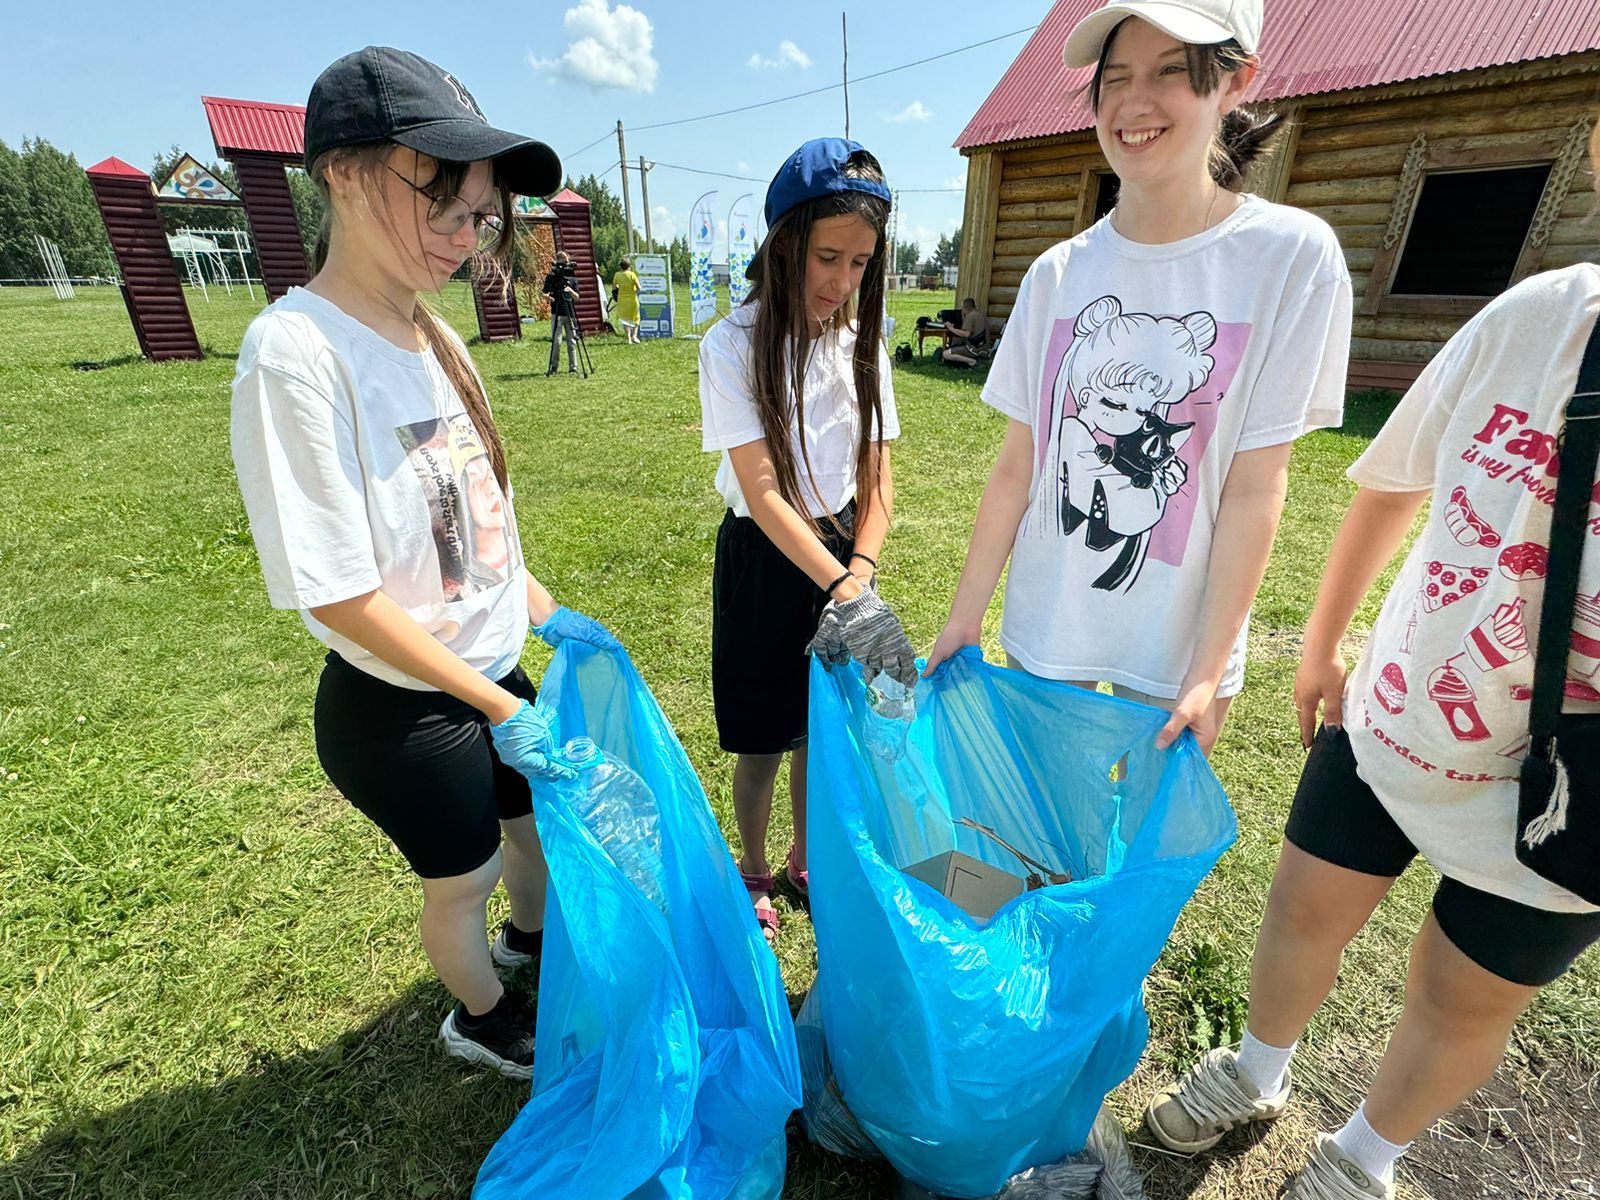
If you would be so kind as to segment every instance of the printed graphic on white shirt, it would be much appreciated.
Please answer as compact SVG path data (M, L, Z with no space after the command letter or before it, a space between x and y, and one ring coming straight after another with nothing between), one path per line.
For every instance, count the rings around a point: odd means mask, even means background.
M1092 586L1105 591L1131 591L1148 558L1176 566L1183 561L1197 504L1188 478L1216 432L1219 410L1250 339L1249 324L1220 324L1207 311L1176 315L1126 312L1116 296L1096 298L1071 320L1057 320L1051 332L1040 389L1038 430L1049 434L1037 440L1039 486L1020 532L1023 537L1075 539L1098 557L1100 568Z
M508 580L511 567L510 532L505 501L487 451L469 415L460 412L449 418L439 418L396 427L396 433L421 486L428 505L441 574L441 584L446 603L458 601Z

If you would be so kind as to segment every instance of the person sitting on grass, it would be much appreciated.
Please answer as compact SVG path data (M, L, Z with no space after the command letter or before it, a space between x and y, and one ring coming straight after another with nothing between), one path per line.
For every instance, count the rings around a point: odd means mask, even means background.
M1309 748L1254 953L1247 1026L1240 1049L1214 1049L1149 1103L1147 1125L1164 1146L1187 1153L1209 1150L1231 1129L1279 1117L1291 1094L1290 1062L1299 1038L1335 983L1344 950L1418 853L1443 875L1411 951L1403 1009L1365 1099L1337 1133L1317 1135L1308 1165L1287 1192L1299 1200L1379 1200L1393 1195L1395 1162L1418 1136L1490 1078L1503 1056L1514 1024L1538 994L1600 938L1600 908L1522 864L1517 855L1520 762L1527 750L1538 615L1544 591L1558 441L1585 349L1600 317L1600 266L1588 263L1534 276L1498 297L1453 337L1411 388L1349 474L1359 487L1333 545L1306 634L1294 688L1302 738ZM1590 603L1572 632L1556 746L1569 805L1600 803L1600 609ZM1422 504L1432 500L1427 521L1389 592L1354 672L1348 674L1340 643L1366 594L1403 543ZM1600 596L1600 522L1589 505L1577 595ZM1591 846L1594 891L1600 897L1600 846ZM1599 129L1589 148L1600 181Z
M534 1016L530 999L503 986L495 969L531 964L541 953L547 871L533 820L528 777L566 778L573 772L555 760L548 718L519 662L531 617L551 645L569 636L612 649L619 644L597 622L559 606L524 565L502 442L465 344L418 295L439 291L471 254L490 253L510 264L512 193L543 197L561 186L560 160L545 144L492 128L459 80L414 54L372 46L329 65L312 88L305 121L305 161L326 205L312 280L271 305L251 323L241 347L232 396L232 455L272 605L299 610L308 629L329 648L316 695L314 725L318 759L335 787L390 838L422 883L421 940L427 957L456 1001L439 1030L448 1053L523 1079L531 1077ZM489 947L485 906L503 874L512 913Z
M978 310L974 299L968 298L962 301L960 335L952 339L940 352L939 361L966 367L974 366L977 359L986 355L989 347L988 322Z

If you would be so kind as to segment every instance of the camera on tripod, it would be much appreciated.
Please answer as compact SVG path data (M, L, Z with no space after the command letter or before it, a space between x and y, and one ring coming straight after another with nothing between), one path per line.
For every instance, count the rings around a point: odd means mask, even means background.
M577 312L578 275L576 265L564 254L559 254L545 280L543 289L551 304L551 344L548 374L554 375L558 368L561 343L566 342L569 372L577 373L581 362L584 378L593 373L593 366Z

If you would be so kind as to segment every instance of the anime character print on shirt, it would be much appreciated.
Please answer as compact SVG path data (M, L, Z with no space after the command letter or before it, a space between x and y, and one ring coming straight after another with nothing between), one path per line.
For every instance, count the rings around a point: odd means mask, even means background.
M448 418L437 418L397 427L396 434L419 481L426 500L439 563L444 600L452 603L504 582L510 577L512 538L505 500L485 447L468 414L460 413Z
M1023 532L1067 538L1104 560L1093 586L1106 591L1131 590L1150 556L1175 565L1182 561L1195 508L1188 479L1216 427L1217 406L1233 376L1249 329L1227 329L1226 362L1219 364L1219 323L1207 312L1168 316L1126 311L1116 296L1104 296L1090 303L1071 321L1059 321L1050 340L1041 389L1041 419L1037 430L1039 483Z

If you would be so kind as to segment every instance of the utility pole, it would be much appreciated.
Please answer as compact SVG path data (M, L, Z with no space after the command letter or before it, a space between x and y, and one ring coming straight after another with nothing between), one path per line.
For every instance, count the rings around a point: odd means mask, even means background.
M630 256L634 253L634 230L632 221L630 192L627 174L628 162L625 146L623 122L619 119L616 127L619 152L619 160L628 252Z
M639 165L642 199L644 210L644 227L648 253L653 253L654 249L651 218L651 209L648 194L647 172L656 164L646 162L644 155L639 156Z
M888 274L898 274L898 230L900 210L900 193L897 188L893 193L890 220L889 257Z
M848 87L848 46L847 13L841 11L841 20L843 44L843 84L845 128L845 136L847 141L850 136L850 121ZM619 123L619 138L620 136L620 121Z

